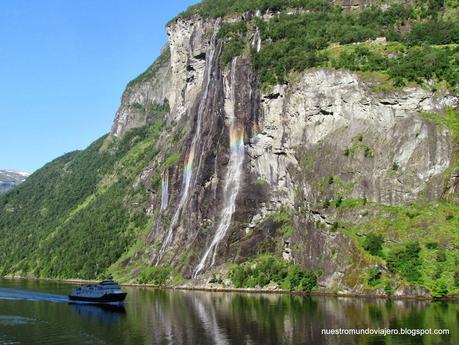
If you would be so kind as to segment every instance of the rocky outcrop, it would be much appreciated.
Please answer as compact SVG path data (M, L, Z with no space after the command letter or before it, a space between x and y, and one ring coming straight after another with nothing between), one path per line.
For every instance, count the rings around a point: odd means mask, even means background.
M149 123L159 107L165 107L169 98L169 94L172 86L171 79L171 67L170 48L167 46L162 49L161 55L158 59L149 69L128 85L122 97L121 105L116 115L111 131L112 136L121 137L127 130L134 128L142 127Z
M145 111L145 105L152 104L162 105L166 100L171 110L170 115L171 120L178 121L188 112L201 90L206 66L206 54L213 31L218 30L218 23L211 21L192 18L187 20L179 20L170 24L167 28L169 43L163 48L160 56L154 64L144 73L129 84L122 98L121 105L116 115L111 134L118 137L122 136L126 130L144 126L148 120L148 115Z

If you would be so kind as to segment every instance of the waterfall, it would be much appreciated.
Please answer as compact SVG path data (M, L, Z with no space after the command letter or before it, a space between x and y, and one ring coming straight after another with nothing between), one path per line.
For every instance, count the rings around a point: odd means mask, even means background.
M211 243L205 252L194 272L193 277L196 277L204 268L209 257L213 258L210 265L214 265L218 246L225 236L230 226L232 217L235 211L236 203L236 199L239 192L243 164L245 155L244 140L244 129L237 123L237 119L235 115L236 100L235 94L236 80L235 76L237 64L237 57L232 61L231 74L231 91L232 109L228 115L230 138L230 158L226 174L224 190L224 202L220 217L220 221L213 239Z
M259 28L257 27L251 43L252 48L256 49L256 50L258 53L261 49L261 36Z
M179 220L183 209L187 202L192 178L193 176L193 163L194 163L196 147L201 137L202 127L202 119L206 106L212 78L212 73L214 65L218 29L215 27L210 43L206 58L206 67L204 83L205 85L203 94L200 100L196 122L196 129L192 141L189 153L185 162L182 183L181 197L176 210L170 224L167 235L160 249L157 260L158 265L167 248L171 244L173 237L173 231Z
M161 203L161 207L160 211L162 212L166 210L168 206L168 201L169 197L168 193L169 187L169 175L168 170L165 170L162 175L162 186Z

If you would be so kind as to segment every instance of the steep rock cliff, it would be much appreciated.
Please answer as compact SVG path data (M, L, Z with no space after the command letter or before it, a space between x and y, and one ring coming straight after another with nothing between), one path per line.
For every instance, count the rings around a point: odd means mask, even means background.
M170 86L166 97L170 108L169 120L176 124L171 133L164 134L160 145L164 155L145 170L138 182L146 185L155 176L162 175L162 191L151 195L148 208L155 217L155 223L136 257L122 261L123 271L135 278L139 264L171 266L183 273L186 278L201 278L205 272L219 272L229 262L241 262L261 252L273 252L308 268L321 270L320 284L327 289L336 288L355 292L363 289L362 275L376 261L368 258L348 235L335 232L337 222L359 219L359 209L342 215L323 207L323 203L335 200L362 200L377 207L411 204L421 198L426 202L440 201L445 191L445 172L454 159L455 143L448 129L427 119L423 113L441 113L445 108L458 106L458 97L442 92L431 92L418 87L409 87L391 92L374 91L374 81L350 72L320 69L299 74L294 82L275 86L267 92L258 88L256 74L248 58L236 56L228 66L222 66L220 59L223 43L216 38L222 21L194 17L174 21L168 26L170 57L170 70L160 89L147 82L139 85L131 97L139 99L143 93L164 95L164 85ZM286 236L280 232L281 226L270 218L274 213L288 209L294 222L294 232ZM170 167L160 161L166 161L171 149L179 155L178 164ZM170 139L177 133L184 136L174 146ZM113 128L120 127L118 117Z

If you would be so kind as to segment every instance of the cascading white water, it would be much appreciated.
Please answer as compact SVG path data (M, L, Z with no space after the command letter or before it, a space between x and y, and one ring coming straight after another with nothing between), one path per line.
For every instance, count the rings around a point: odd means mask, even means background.
M162 185L161 204L161 208L160 210L161 212L166 210L168 206L169 194L168 196L169 184L169 175L168 170L165 170L162 175Z
M224 205L220 217L220 221L213 239L211 243L205 252L194 272L193 277L195 277L205 268L207 260L211 255L212 259L210 266L214 265L217 251L218 245L225 236L230 226L232 217L235 211L236 203L236 199L239 192L242 169L245 154L244 141L244 128L238 124L235 114L235 93L236 81L235 74L237 66L237 57L232 61L231 74L231 90L232 110L226 115L229 121L230 139L230 158L226 174L224 190Z
M183 209L187 201L192 178L193 176L193 165L195 157L196 146L201 136L202 128L202 121L203 113L206 107L211 81L212 72L214 65L218 29L216 27L212 36L206 58L206 69L204 82L205 84L204 92L200 100L196 123L196 129L192 141L190 150L184 166L184 171L183 175L181 196L180 200L169 227L167 235L161 246L157 259L157 265L160 262L167 248L171 243L173 238L173 231L178 222Z
M257 27L251 43L253 49L254 48L258 53L261 49L261 36L259 28Z

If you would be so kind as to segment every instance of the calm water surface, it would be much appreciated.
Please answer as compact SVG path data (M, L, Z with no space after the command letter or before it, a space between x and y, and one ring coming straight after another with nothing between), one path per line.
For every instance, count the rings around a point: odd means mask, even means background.
M392 302L382 300L320 297L308 298L298 296L156 290L137 288L124 288L128 293L127 303L122 308L102 308L97 306L68 304L66 296L72 285L46 282L0 280L0 345L33 344L45 345L52 344L135 344L309 344L313 345L380 344L408 345L413 344L459 344L459 304L398 301ZM322 328L445 328L450 330L450 336L357 336L321 335Z

